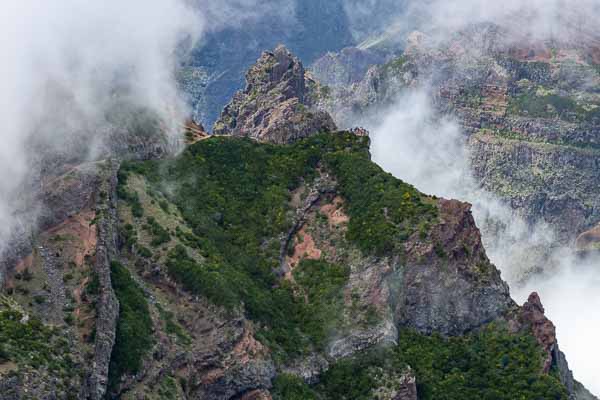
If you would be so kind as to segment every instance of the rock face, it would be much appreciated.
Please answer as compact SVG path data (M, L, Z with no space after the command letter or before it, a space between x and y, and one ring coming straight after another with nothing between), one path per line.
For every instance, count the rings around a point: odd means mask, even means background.
M440 224L433 228L433 241L425 245L422 241L414 238L407 243L408 262L402 278L402 288L397 296L398 302L395 313L400 325L410 327L424 333L439 332L446 335L459 335L496 319L515 305L510 298L508 286L503 282L497 269L488 260L470 210L470 205L456 201L441 200L438 206L440 210Z
M5 393L15 393L14 399L25 398L27 392L35 398L66 398L67 393L82 399L103 399L106 389L110 354L113 344L119 307L112 288L110 274L110 260L114 258L117 250L116 213L116 175L120 164L108 161L82 164L44 182L40 197L45 203L37 231L30 237L29 246L17 262L4 265L7 277L1 288L2 293L11 293L11 301L0 307L0 312L13 309L33 320L52 325L51 335L42 339L32 333L31 351L39 346L50 345L55 349L33 369L24 363L14 370L8 369L14 376L0 374L0 386L10 385ZM46 328L36 324L31 331L43 336ZM88 290L88 284L97 278L98 290ZM62 372L51 365L64 365ZM77 375L72 372L73 368L79 369Z
M178 73L178 80L188 96L194 120L210 128L218 118L224 107L236 92L244 87L244 75L265 49L272 49L282 42L305 62L309 63L329 51L337 51L354 43L351 31L351 26L345 11L345 2L341 0L293 0L258 4L251 8L242 4L235 14L250 14L240 22L228 20L222 21L225 25L224 30L219 22L224 17L217 15L216 29L206 33L205 39L191 53Z
M400 382L400 389L396 397L392 400L418 400L417 393L416 379L412 372L407 372L401 377Z
M98 238L95 251L95 263L94 267L98 282L99 293L96 306L96 319L94 349L94 359L89 378L89 399L94 400L103 400L107 390L109 369L112 348L115 343L115 338L119 308L119 304L113 289L111 274L111 262L116 259L118 252L117 242L118 238L117 223L118 219L117 212L117 174L119 167L119 163L115 161L108 161L108 176L99 187L96 211L98 217L97 226L97 234Z
M311 109L311 96L310 89L302 63L284 47L279 45L273 52L265 52L254 66L249 71L246 76L247 85L244 91L236 94L230 104L226 106L220 118L214 125L213 133L217 135L229 135L250 137L259 140L282 144L294 141L320 131L335 131L335 124L327 113Z
M350 47L342 50L338 53L328 53L317 60L310 66L310 70L318 79L321 84L334 87L350 85L361 81L369 68L374 65L384 64L388 58L381 53L371 50L366 50Z
M120 164L114 160L79 166L52 180L43 196L50 207L41 232L36 232L30 254L7 267L0 300L0 335L25 332L32 337L25 348L14 345L22 335L16 334L0 346L0 399L23 399L29 396L42 399L161 398L222 400L282 398L281 390L317 391L324 374L351 359L397 346L401 331L410 331L426 339L428 335L461 336L497 322L512 321L516 332L534 335L547 356L537 377L548 373L548 363L558 368L564 386L573 393L584 392L572 378L538 298L534 297L522 308L516 307L497 269L488 260L468 204L427 196L384 172L370 161L368 133L364 129L316 135L317 131L335 129L328 114L308 111L319 85L308 81L301 63L282 47L263 56L247 75L248 86L226 109L216 131L229 136L251 137L267 144L227 137L202 138L176 159ZM377 399L417 400L417 372L402 360L369 367L369 390ZM286 377L296 383L282 388L276 384ZM258 217L246 231L245 217ZM269 144L287 144L312 136L309 140L283 147ZM136 339L150 337L141 350ZM264 173L272 161L278 170ZM357 185L354 177L367 170ZM190 125L188 129L201 132L200 126Z
M579 400L596 399L581 384L574 379L572 371L570 369L564 353L559 348L554 325L545 315L545 311L540 298L538 294L534 292L529 297L528 301L523 305L515 322L520 326L518 329L526 328L531 330L534 336L546 354L542 368L547 373L554 369L557 371L560 379L567 389L571 399Z

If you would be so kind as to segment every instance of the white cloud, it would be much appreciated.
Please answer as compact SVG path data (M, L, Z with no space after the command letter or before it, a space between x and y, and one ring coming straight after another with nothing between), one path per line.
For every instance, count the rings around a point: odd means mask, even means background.
M182 39L187 38L189 43L201 32L204 21L180 0L106 0L99 2L79 0L46 1L28 0L6 0L0 7L0 49L4 55L0 68L0 178L0 244L4 242L16 223L12 214L20 200L18 196L24 191L26 176L31 173L32 160L39 157L38 151L60 151L71 140L89 136L89 143L100 143L111 127L105 115L114 102L116 88L127 92L126 101L137 107L148 109L156 113L167 123L183 116L183 103L179 98L173 76L176 48Z

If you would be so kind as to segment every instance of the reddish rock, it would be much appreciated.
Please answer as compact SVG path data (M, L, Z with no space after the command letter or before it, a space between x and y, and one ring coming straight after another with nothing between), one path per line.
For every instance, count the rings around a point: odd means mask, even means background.
M528 301L522 306L521 314L519 318L522 324L530 327L533 335L543 349L546 355L543 366L543 373L549 373L553 362L553 352L557 343L555 326L545 315L545 311L538 294L534 292L530 295Z

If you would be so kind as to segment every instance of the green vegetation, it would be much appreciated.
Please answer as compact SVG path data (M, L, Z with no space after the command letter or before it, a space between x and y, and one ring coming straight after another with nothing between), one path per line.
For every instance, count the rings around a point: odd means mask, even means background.
M165 330L168 334L175 335L180 342L187 345L191 343L191 338L183 328L175 320L175 315L171 312L166 310L157 302L157 308L159 312L160 316L163 321L165 325Z
M595 150L600 150L600 144L570 141L562 138L554 140L548 140L543 138L527 136L519 132L487 129L481 129L480 133L493 135L499 137L511 140L525 141L525 142L545 144L574 148L574 149Z
M572 98L551 93L542 93L534 88L531 88L518 95L510 98L508 112L513 114L524 115L537 118L552 118L557 117L567 121L577 122L578 121L593 121L600 118L600 110L596 107L587 109Z
M19 312L11 309L0 311L0 363L12 361L20 365L30 366L34 368L40 368L47 366L54 371L68 372L72 368L71 361L68 355L68 342L60 337L58 328L54 328L44 325L39 319L30 317L28 321L23 321L23 315Z
M557 377L541 373L542 359L542 351L532 335L512 334L505 329L494 325L490 325L478 333L469 336L446 339L439 336L426 336L406 331L401 333L395 356L415 368L420 399L487 399L491 400L536 399L567 399L567 393Z
M447 339L437 336L427 336L409 331L401 331L398 346L386 349L377 349L349 359L341 360L324 373L319 384L310 387L298 378L283 374L274 381L274 399L369 400L374 398L373 391L383 386L395 384L395 379L382 379L386 374L390 377L398 376L406 370L408 364L412 367L417 379L418 399L429 400L480 400L507 400L522 399L565 400L569 397L557 376L541 374L542 356L541 351L535 339L529 335L515 335L495 325L491 325L477 333L463 337Z
M317 393L310 388L303 380L293 375L286 374L282 374L277 376L273 383L272 395L274 400L318 400Z
M134 193L129 192L126 188L127 182L127 174L123 173L124 169L121 169L118 174L118 181L117 194L119 199L123 200L131 207L132 215L137 218L141 218L143 215L143 208L140 201L138 193L132 192Z
M134 374L138 372L142 366L142 359L153 345L152 330L152 324L147 301L142 290L133 279L127 269L117 262L112 262L111 267L111 275L113 287L119 301L119 317L117 326L115 344L112 351L109 372L109 387L114 388L121 376L127 373Z
M305 330L311 333L313 340L320 346L325 345L327 340L336 330L342 328L343 298L343 288L347 283L350 273L350 267L331 264L318 260L308 260L304 259L294 270L294 278L302 293L308 299L303 320L299 321Z
M435 218L436 208L412 187L392 177L370 161L368 150L369 139L347 133L321 134L288 146L261 144L246 139L214 138L191 145L180 157L172 160L124 163L120 175L120 182L126 182L129 172L144 175L151 191L161 192L168 201L178 207L191 232L176 229L176 236L182 243L169 251L167 258L168 274L188 290L230 310L243 306L248 317L260 323L259 337L273 348L279 356L293 356L324 345L333 325L339 323L341 302L338 297L349 273L346 269L323 262L303 262L295 273L295 283L281 282L274 272L279 266L280 236L291 228L290 192L302 183L314 180L321 166L328 166L339 181L342 194L347 198L348 212L351 218L348 238L367 253L382 253L393 250L414 231L421 222ZM147 225L158 245L166 242L168 233L149 216ZM203 261L192 258L190 248L203 256Z
M399 245L419 229L420 224L426 224L435 220L437 216L437 208L413 187L395 178L390 174L385 173L375 164L361 154L340 152L332 154L328 157L328 164L338 179L340 192L347 201L347 212L350 217L347 237L367 253L384 254L393 250L400 251Z
M403 242L414 234L427 241L429 228L438 219L435 201L386 173L369 160L368 139L342 133L318 135L289 146L259 144L246 139L214 138L194 144L176 159L123 164L121 174L137 173L145 177L150 190L159 192L181 212L187 227L176 227L174 234L180 243L164 252L168 274L188 291L200 295L232 312L242 310L258 325L257 338L270 347L276 360L281 361L315 350L323 350L334 330L343 331L343 291L350 273L348 267L317 260L304 260L293 270L293 280L282 280L275 272L279 267L282 236L289 232L294 211L290 208L291 192L303 183L310 183L324 170L337 179L339 192L345 199L345 211L349 216L347 239L368 255L384 255L401 250ZM374 390L395 381L410 365L416 374L420 399L545 399L566 400L565 389L554 375L541 375L542 353L535 340L527 335L515 335L500 327L492 325L478 333L458 338L430 337L407 331L401 332L398 346L366 352L357 357L340 361L323 374L320 383L311 387L296 377L281 374L274 382L273 395L276 400L372 399ZM135 337L126 335L123 328L119 328L115 353L128 351L110 372L113 380L124 371L134 371L151 341L151 323L143 295L124 268L114 265L115 285L124 285L118 294L122 307L131 307L120 319L118 327L126 322L137 327ZM166 331L185 341L186 335L173 314L158 308ZM155 237L162 236L157 222L149 217L146 224ZM164 381L165 393L171 390L174 382ZM446 257L444 249L437 245L436 251L440 257ZM137 342L123 345L126 340Z
M397 75L403 72L405 66L408 61L407 56L403 55L394 59L383 65L382 69L385 75Z
M152 239L150 243L151 247L157 247L169 242L171 239L169 232L165 229L158 223L154 217L147 217L147 223L142 227L152 235Z
M158 389L158 394L160 395L160 399L165 400L176 400L181 397L179 397L179 392L176 380L170 376L166 376L161 382Z

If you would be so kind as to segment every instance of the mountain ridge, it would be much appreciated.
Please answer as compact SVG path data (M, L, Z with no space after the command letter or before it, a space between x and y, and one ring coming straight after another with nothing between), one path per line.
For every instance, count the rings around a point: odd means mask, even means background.
M387 173L370 160L370 139L364 131L304 132L287 136L259 134L261 127L251 125L239 136L210 137L192 144L177 157L95 162L90 174L66 173L52 187L52 203L72 208L67 212L55 206L48 226L34 236L29 256L3 270L3 291L15 299L2 303L0 333L8 335L2 350L0 384L4 398L91 398L116 397L234 399L336 398L341 392L353 398L428 399L440 396L495 394L508 399L517 394L577 398L575 383L536 295L523 307L516 306L498 270L488 259L468 204L425 195ZM299 61L280 51L290 63L260 63L249 72L248 80L258 84L257 97L267 113L287 99L273 96L273 87L295 88L306 79ZM25 352L13 327L28 327L26 341L62 337L67 343L51 352L40 344ZM452 373L421 361L430 357L438 363L457 362ZM88 242L71 233L83 226L91 233ZM497 362L503 363L507 377L497 375ZM71 187L79 187L80 198L72 199ZM361 379L355 380L355 367L362 366ZM302 92L292 91L293 98L303 99Z

